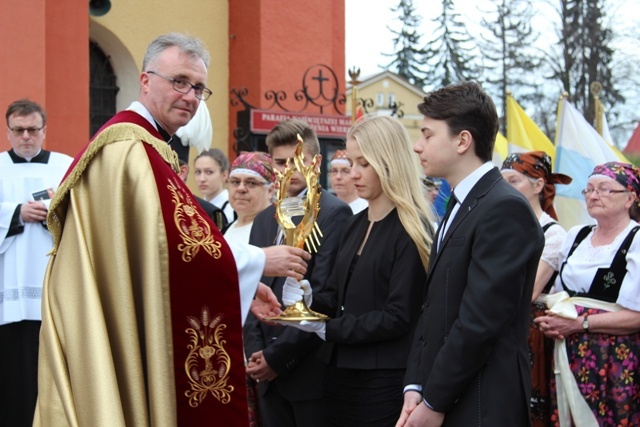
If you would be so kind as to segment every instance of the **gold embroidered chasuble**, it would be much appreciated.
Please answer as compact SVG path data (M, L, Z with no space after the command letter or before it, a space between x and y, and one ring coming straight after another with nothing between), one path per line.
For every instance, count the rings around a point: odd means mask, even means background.
M52 203L49 224L55 244L45 278L39 368L39 398L34 426L187 426L208 425L241 426L248 425L237 271L232 254L215 226L200 209L187 188L171 169L177 170L177 157L152 127L135 113L124 111L111 120L77 158Z

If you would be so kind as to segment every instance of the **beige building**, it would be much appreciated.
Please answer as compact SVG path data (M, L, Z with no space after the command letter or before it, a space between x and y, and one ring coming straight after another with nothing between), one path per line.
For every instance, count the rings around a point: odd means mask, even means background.
M366 113L377 115L392 115L399 118L408 131L413 141L417 140L420 135L420 126L423 116L419 113L417 106L423 99L426 93L396 74L389 71L385 71L378 74L365 78L356 85L358 99L364 100ZM352 100L352 84L347 88L347 99ZM349 110L347 114L352 114Z

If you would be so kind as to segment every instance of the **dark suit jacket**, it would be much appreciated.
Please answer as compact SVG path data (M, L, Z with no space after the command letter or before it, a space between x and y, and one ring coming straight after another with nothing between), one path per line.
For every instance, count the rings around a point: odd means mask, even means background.
M208 216L213 219L213 215L214 213L218 208L214 205L207 201L199 197L194 195L195 198L198 202L207 215Z
M338 289L336 310L327 324L326 334L327 342L323 350L325 363L333 359L339 368L362 369L405 369L414 330L420 313L421 301L426 279L426 271L417 248L404 228L395 209L382 220L374 223L366 243L349 279L352 262L368 230L367 208L347 223L330 281L330 289ZM337 353L330 357L337 347Z
M245 340L245 351L248 358L256 351L262 350L267 363L279 375L273 382L259 382L259 390L263 395L269 387L276 386L283 397L291 401L298 401L321 398L322 392L322 382L324 375L324 363L315 355L323 341L316 335L304 332L292 327L272 326L261 323L250 313L244 326ZM310 282L313 289L313 300L312 309L331 315L330 298L327 291L327 283L335 258L344 225L353 214L349 206L323 189L320 200L320 208L317 223L323 235L317 252L308 263L306 277ZM262 247L274 245L278 230L274 206L270 206L255 217L250 236L250 244ZM282 303L282 290L285 278L262 277L262 282L271 287L278 298Z
M437 411L446 413L444 426L530 426L529 408L531 384L527 341L529 330L529 307L537 267L544 243L543 233L526 199L503 179L496 167L480 179L462 203L445 236L440 250L431 256L427 283L428 291L416 332L405 380L405 384L421 384L424 399Z
M194 196L198 202L209 218L211 218L218 227L218 229L224 233L230 224L227 223L226 214L225 216L224 211L215 205L199 197Z

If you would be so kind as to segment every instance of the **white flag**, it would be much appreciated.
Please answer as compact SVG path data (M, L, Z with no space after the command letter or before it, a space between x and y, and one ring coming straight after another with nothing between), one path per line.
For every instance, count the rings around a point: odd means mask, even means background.
M554 203L560 223L567 229L579 224L591 224L596 222L588 215L584 197L580 192L585 189L589 177L595 166L611 161L619 161L628 162L620 152L608 143L603 138L586 120L580 112L565 99L560 99L558 111L558 128L556 134L556 155L554 168L556 172L566 174L573 178L572 183L568 185L558 186Z

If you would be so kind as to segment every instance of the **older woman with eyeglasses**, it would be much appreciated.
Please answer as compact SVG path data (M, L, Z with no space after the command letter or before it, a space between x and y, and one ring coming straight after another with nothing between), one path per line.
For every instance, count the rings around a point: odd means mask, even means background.
M589 213L596 221L596 225L578 226L570 230L562 249L562 264L555 285L556 293L547 298L548 312L535 320L546 336L555 340L554 358L555 374L552 389L557 407L551 421L560 426L640 425L640 274L640 238L634 238L640 228L638 224L640 204L640 169L627 163L610 162L595 167L583 192Z
M223 231L226 240L233 240L248 244L251 228L254 220L258 213L265 209L271 204L275 188L275 173L272 166L271 157L266 153L258 151L254 152L243 152L235 159L231 166L227 183L229 194L229 201L238 218Z
M258 151L254 152L243 152L232 162L227 183L229 194L229 203L237 215L237 219L227 226L223 231L224 236L227 241L232 241L248 244L251 229L254 220L258 213L267 208L271 203L275 188L275 174L272 164L272 158L266 153ZM247 375L248 406L250 419L249 423L250 427L261 426L260 412L257 398L256 382ZM254 291L251 289L241 289L241 293ZM249 307L244 307L243 312L247 311Z

